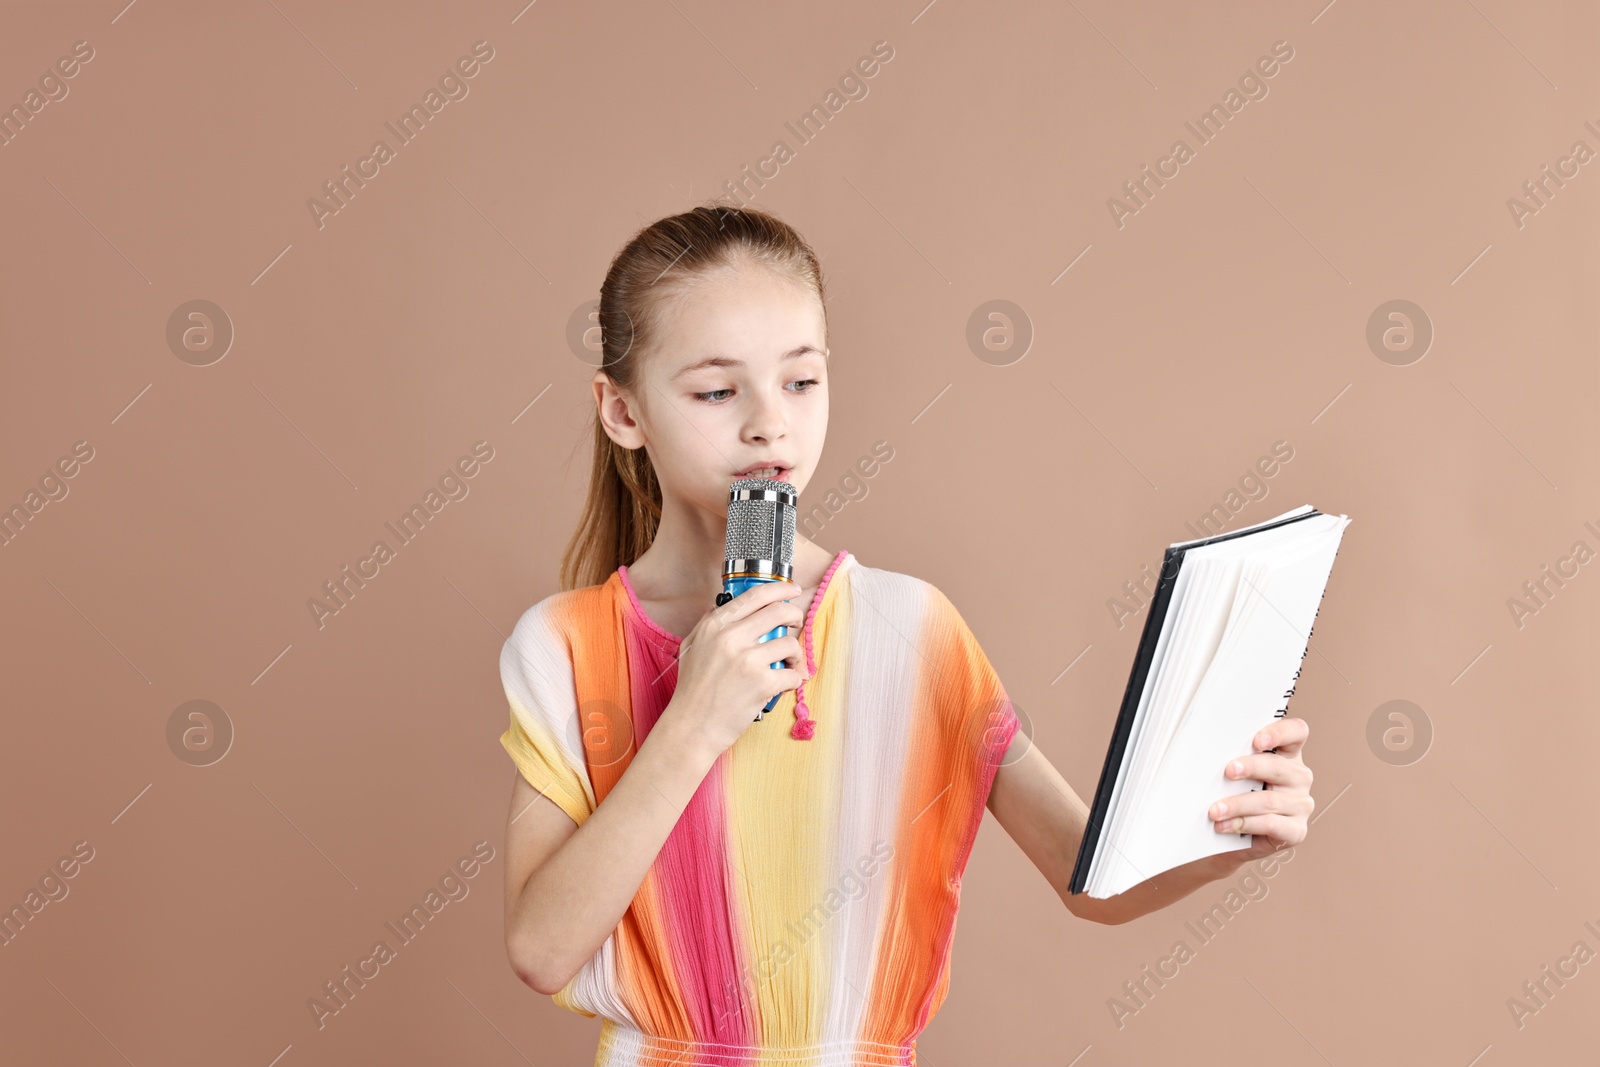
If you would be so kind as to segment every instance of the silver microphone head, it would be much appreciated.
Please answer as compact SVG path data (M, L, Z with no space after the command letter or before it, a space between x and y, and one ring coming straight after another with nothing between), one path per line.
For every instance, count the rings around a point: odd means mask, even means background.
M790 482L771 479L739 479L731 484L729 491L724 577L746 576L793 581L793 559L798 491Z

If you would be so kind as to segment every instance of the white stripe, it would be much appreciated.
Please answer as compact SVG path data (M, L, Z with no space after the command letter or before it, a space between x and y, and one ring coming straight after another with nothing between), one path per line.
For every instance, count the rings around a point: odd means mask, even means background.
M849 671L841 776L840 839L827 884L836 885L846 866L863 856L876 857L873 846L881 841L897 848L899 812L920 657L907 640L920 632L922 613L926 611L927 586L914 577L856 564L844 591L850 595ZM867 998L880 996L872 981L877 961L876 951L894 869L913 858L896 853L887 863L879 863L862 898L848 903L828 932L831 940L827 956L833 963L822 1032L825 1040L854 1040L862 1029Z

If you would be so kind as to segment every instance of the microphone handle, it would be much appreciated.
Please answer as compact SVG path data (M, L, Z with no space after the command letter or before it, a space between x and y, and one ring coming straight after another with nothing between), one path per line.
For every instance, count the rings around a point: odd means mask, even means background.
M716 605L720 606L753 586L783 579L754 576L736 576L723 578L724 591L717 596ZM758 638L758 642L764 642L778 637L787 636L789 629L788 625L780 625ZM766 713L772 710L782 695L781 691L772 697L755 717L753 721L758 722L762 721ZM782 669L785 665L781 659L768 665L773 669Z

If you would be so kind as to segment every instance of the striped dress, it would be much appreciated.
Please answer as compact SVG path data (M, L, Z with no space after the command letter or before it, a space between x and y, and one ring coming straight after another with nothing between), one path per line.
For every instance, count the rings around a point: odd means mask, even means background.
M917 1064L915 1041L947 996L961 881L995 774L1019 721L992 666L952 603L935 586L915 577L865 566L841 550L814 595L800 639L811 677L718 757L673 829L617 927L554 1000L561 1007L602 1021L595 1067L711 1067ZM500 667L511 715L502 743L524 778L581 825L614 787L673 694L680 640L646 616L622 566L602 584L555 593L527 609L502 649Z

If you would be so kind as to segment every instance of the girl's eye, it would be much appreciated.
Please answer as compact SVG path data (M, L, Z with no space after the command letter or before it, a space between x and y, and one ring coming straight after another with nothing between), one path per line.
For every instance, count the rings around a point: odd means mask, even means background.
M722 394L732 393L732 389L721 389L712 391L694 393L690 394L698 401L714 404L722 402L717 398ZM796 391L802 393L807 393L814 391L814 387L819 384L819 380L813 379L805 379L790 384L810 387Z

